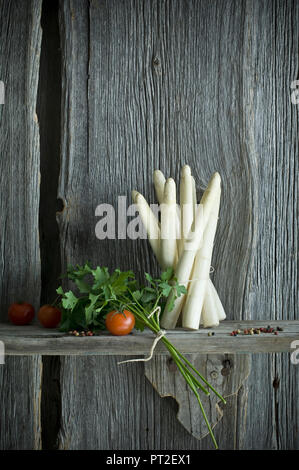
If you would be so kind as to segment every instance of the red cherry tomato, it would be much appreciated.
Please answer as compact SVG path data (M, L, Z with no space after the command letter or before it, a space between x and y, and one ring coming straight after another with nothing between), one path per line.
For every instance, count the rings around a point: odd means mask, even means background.
M113 311L109 312L106 318L105 324L108 331L114 335L126 335L130 333L134 327L135 323L135 317L131 312L127 310L123 310L123 312Z
M46 328L53 328L57 327L61 320L61 311L57 308L51 305L47 304L46 304L39 309L38 314L38 319L42 325Z
M24 302L17 302L12 304L11 304L8 311L8 315L11 322L16 325L25 325L29 324L33 320L35 313L34 308L31 304Z

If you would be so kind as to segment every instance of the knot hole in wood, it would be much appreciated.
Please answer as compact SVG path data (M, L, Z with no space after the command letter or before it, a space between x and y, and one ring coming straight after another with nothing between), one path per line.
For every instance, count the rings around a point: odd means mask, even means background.
M167 366L170 372L176 372L177 370L177 366L172 357L169 357L167 360Z
M221 373L224 377L225 376L229 375L231 370L233 366L231 360L227 359L225 359L222 364L223 364L223 370L222 368Z
M156 55L155 55L152 60L152 65L154 70L156 74L161 75L162 71L161 65L161 61L159 57Z
M66 202L63 198L59 197L58 199L57 197L56 204L56 213L59 214L60 214L65 210L66 206Z

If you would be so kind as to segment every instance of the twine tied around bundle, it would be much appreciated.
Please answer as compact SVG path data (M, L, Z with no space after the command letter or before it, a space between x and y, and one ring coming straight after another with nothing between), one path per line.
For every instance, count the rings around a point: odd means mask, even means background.
M209 280L209 276L206 278L194 278L186 280L179 281L184 285L185 284L188 284L196 281L200 281ZM215 272L215 268L211 265L210 267L209 274L211 274Z
M151 360L153 356L156 346L161 339L165 336L166 332L165 330L161 329L157 332L157 333L152 345L150 352L150 355L146 358L142 358L127 360L119 362L118 361L118 365L131 362L146 362ZM158 321L160 316L161 311L161 307L157 306L148 316L148 318L151 318L157 311L158 313L157 312Z

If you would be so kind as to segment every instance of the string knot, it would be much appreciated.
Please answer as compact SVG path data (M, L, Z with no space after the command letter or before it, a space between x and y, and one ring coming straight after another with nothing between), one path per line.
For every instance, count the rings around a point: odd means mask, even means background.
M146 358L142 358L127 360L118 362L118 365L131 362L146 362L151 360L153 356L156 347L159 341L166 335L166 331L162 329L161 329L156 333L156 337L153 342L150 352L149 356ZM158 306L148 315L148 318L151 318L154 314L154 313L158 312L157 315L159 321L160 314L161 312L161 308L162 307Z

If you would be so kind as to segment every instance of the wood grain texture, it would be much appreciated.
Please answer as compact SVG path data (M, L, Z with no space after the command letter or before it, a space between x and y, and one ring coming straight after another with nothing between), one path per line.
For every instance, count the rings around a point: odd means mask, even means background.
M39 199L39 139L36 104L41 38L40 18L41 0L30 0L21 6L16 0L10 1L0 1L0 77L5 85L5 104L0 106L0 180L2 197L0 203L0 266L1 280L0 287L1 309L0 320L7 320L7 306L18 299L25 299L37 307L40 295L40 263L38 221Z
M61 333L56 329L46 329L37 325L20 328L10 324L0 324L0 340L4 342L6 355L30 355L34 354L51 355L113 355L126 354L131 356L142 355L148 356L155 338L152 332L146 330L141 333L136 331L125 337L111 335L106 331L92 337L75 337L69 334ZM226 321L213 331L215 336L208 336L208 331L203 329L193 332L179 329L167 332L168 339L184 354L196 353L209 354L224 354L229 353L234 354L284 352L292 352L291 342L299 341L299 321L278 321L270 322L273 328L284 328L277 336L267 333L262 333L258 335L246 335L242 333L234 337L230 336L231 331L239 329L254 327L264 327L266 323L259 321L235 322ZM160 340L155 349L155 355L167 355L168 351Z
M290 101L290 83L298 76L298 3L293 1L175 1L68 1L60 3L63 72L62 131L62 161L59 195L66 203L59 217L63 265L89 260L93 263L156 273L157 267L146 240L97 240L94 231L96 222L95 209L99 203L115 203L118 195L129 195L132 188L138 189L153 203L152 172L157 166L169 176L177 177L181 166L188 162L193 169L199 197L213 171L219 170L223 183L222 203L213 259L215 270L213 278L230 320L299 318L296 309L297 290L296 239L298 140L297 108ZM241 387L239 394L230 400L229 418L219 423L226 448L298 448L298 395L295 366L291 368L285 357L259 355L255 357L248 387ZM70 411L66 403L63 408L64 438L70 446L81 443L79 437L72 444L72 430L67 428ZM280 387L275 392L272 383L276 374L280 379ZM168 447L178 448L179 440L169 440ZM240 408L248 400L247 417ZM78 359L74 359L74 367L83 370ZM205 438L199 446L209 446Z
M42 369L42 360L40 355L28 357L6 357L4 365L0 365L0 450L36 450L41 449L41 418L40 411L41 391Z
M40 263L38 221L39 197L39 137L36 107L41 37L40 19L41 7L41 0L30 0L21 3L15 0L2 0L0 4L0 78L5 84L5 103L0 106L0 181L1 189L0 212L0 296L1 307L0 320L7 320L7 308L10 303L19 299L25 299L38 307L40 295ZM0 367L0 449L39 449L41 445L40 404L41 372L41 358L37 356L22 358L6 357L6 363Z
M261 318L260 306L265 304L264 319L298 318L298 264L296 260L298 251L298 177L298 107L293 105L290 98L290 85L298 76L299 6L297 1L256 2L251 1L246 3L244 33L248 39L246 47L246 79L243 84L246 109L245 120L246 126L245 149L256 166L253 188L258 202L254 207L252 227L255 233L256 243L250 281L244 303L252 318ZM254 356L252 364L253 370L248 382L249 391L248 396L248 417L244 444L253 448L299 448L298 431L298 371L295 366L290 367L290 363L286 355L261 356ZM250 392L257 382L259 386L259 408L256 404L257 396ZM279 388L275 391L272 385L275 376L280 382ZM259 419L261 409L263 419Z
M189 449L213 449L209 435L200 441L191 436L179 422L176 418L178 410L175 400L168 398L161 399L152 386L144 376L144 364L117 365L118 361L124 360L126 356L109 357L71 358L66 356L62 358L61 369L62 403L62 419L61 428L58 439L60 449L104 449L115 450L146 449L150 450ZM226 435L227 430L235 428L236 406L236 396L228 397L227 411L215 429L216 438L222 442L221 448L233 448L232 432ZM86 397L82 406L82 393ZM227 384L231 383L228 378Z

